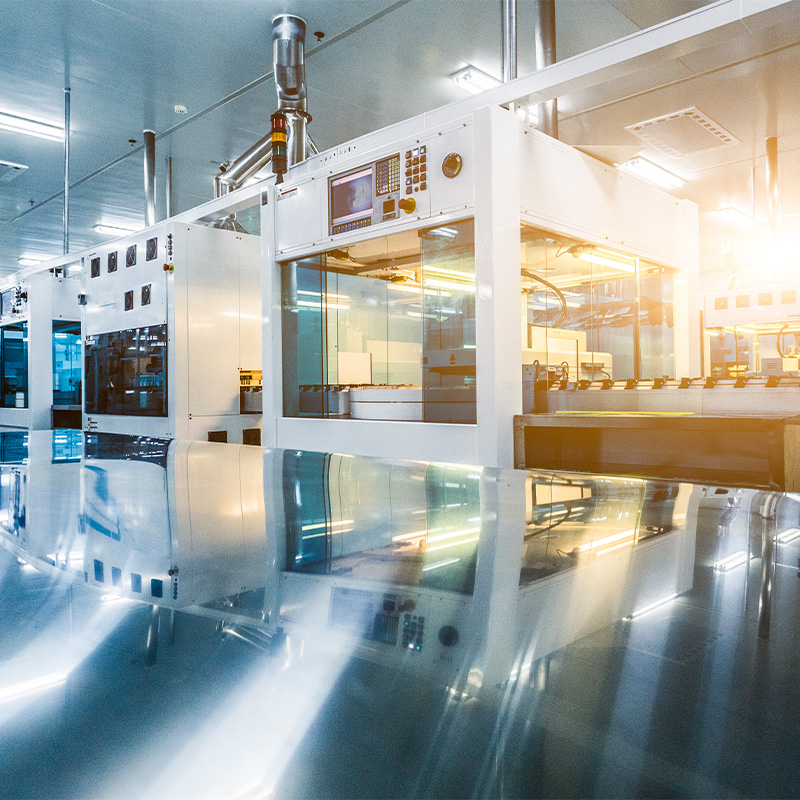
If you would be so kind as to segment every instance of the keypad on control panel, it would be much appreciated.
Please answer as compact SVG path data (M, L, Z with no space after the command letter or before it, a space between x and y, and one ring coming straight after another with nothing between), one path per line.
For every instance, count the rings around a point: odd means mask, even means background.
M405 613L403 622L402 643L403 648L417 652L421 651L423 645L424 627L424 616Z
M372 222L371 218L368 217L350 222L337 225L332 227L332 235L340 234L341 233L371 226Z
M405 193L410 195L414 192L427 189L427 150L425 145L405 151L405 184L406 188Z

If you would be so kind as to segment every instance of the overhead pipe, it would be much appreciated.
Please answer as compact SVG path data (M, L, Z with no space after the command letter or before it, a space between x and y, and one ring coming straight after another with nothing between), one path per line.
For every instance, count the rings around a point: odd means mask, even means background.
M64 196L63 219L63 254L66 255L69 251L69 185L70 131L70 118L71 90L68 86L65 90L64 155Z
M144 183L145 205L145 226L149 227L155 224L156 220L155 172L155 133L151 130L146 130L143 132L144 140Z
M517 0L501 0L502 42L502 82L506 83L517 78L517 56L518 52L517 43Z
M167 159L167 178L166 201L166 215L169 220L174 214L173 183L172 158L170 155Z
M273 20L272 44L273 48L273 66L279 109L287 117L287 162L289 167L306 159L308 151L319 152L315 145L308 140L307 125L311 118L307 111L307 90L305 76L305 42L306 24L301 18L286 14L276 16ZM214 193L217 198L239 187L268 164L272 156L272 140L269 132L233 162L225 162L221 167L222 172L214 178Z
M780 238L780 228L781 218L778 178L778 142L777 137L768 137L766 141L766 157L767 208L770 262L769 269L774 278L779 255L777 249Z
M536 0L534 5L536 13L535 28L535 50L536 70L542 69L556 62L556 55L555 0ZM538 105L538 127L540 131L554 138L558 138L557 99L554 98Z

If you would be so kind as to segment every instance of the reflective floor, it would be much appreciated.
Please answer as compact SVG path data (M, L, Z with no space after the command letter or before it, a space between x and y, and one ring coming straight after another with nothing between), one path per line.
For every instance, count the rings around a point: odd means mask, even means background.
M793 496L625 479L380 461L222 445L57 433L0 440L0 798L239 798L800 797L800 614L800 502Z

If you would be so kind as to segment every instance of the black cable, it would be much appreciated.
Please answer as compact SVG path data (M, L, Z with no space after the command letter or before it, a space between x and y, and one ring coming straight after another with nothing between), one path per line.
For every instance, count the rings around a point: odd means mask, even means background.
M559 288L549 281L535 273L523 268L521 272L524 276L539 282L553 291L556 295L562 307L560 316L557 320L551 327L558 328L565 320L568 312L568 308L566 298Z

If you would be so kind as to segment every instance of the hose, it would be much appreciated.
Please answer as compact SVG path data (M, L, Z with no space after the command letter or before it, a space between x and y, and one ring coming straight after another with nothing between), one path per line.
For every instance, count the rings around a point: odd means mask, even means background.
M537 281L555 293L562 307L560 315L556 321L551 327L558 328L564 321L567 315L568 309L567 302L565 297L559 288L549 281L535 273L523 268L521 271L522 275L531 279Z

